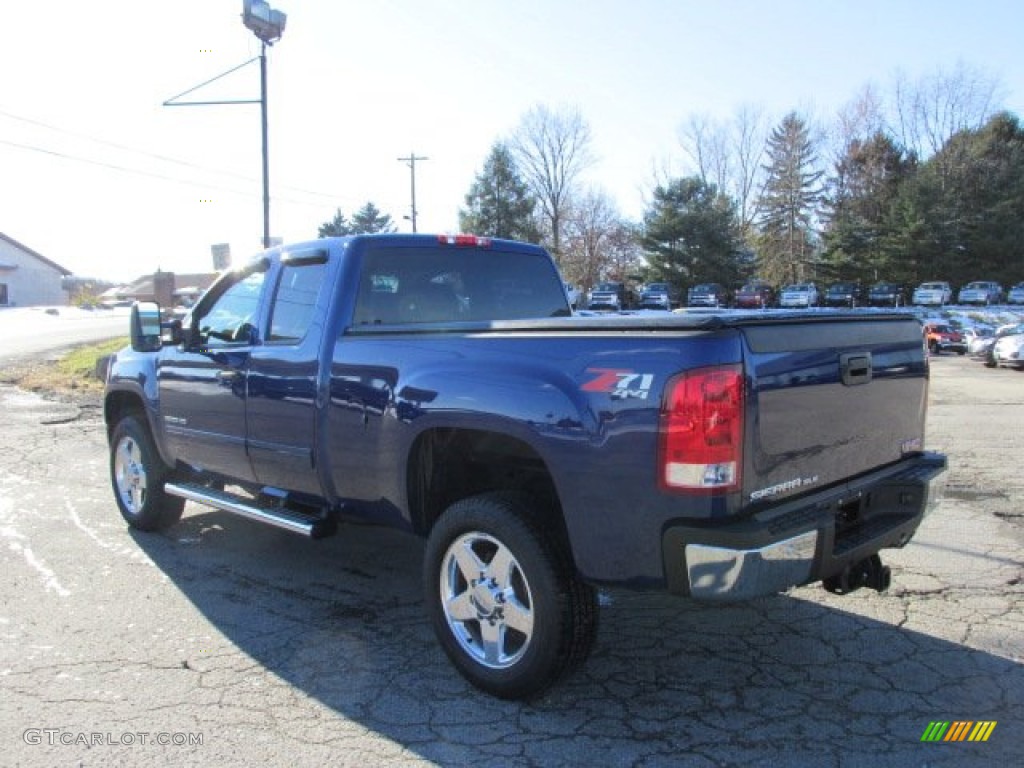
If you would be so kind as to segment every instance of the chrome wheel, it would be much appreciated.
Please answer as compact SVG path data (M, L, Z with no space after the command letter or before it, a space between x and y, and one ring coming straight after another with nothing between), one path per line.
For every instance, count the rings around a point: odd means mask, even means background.
M530 587L523 570L510 550L499 540L485 533L474 531L460 536L453 541L443 556L439 587L442 607L447 624L463 651L483 666L492 669L505 669L517 663L527 651L534 634L534 603Z
M147 428L133 414L122 418L115 426L110 437L109 469L113 493L120 512L125 521L135 529L149 531L161 530L175 523L181 516L184 506L184 499L167 495L163 490L164 482L170 475L171 469L163 463Z
M115 449L114 464L114 478L118 494L123 505L128 512L137 515L142 511L146 500L147 492L147 477L141 448L133 437L126 435L120 441Z

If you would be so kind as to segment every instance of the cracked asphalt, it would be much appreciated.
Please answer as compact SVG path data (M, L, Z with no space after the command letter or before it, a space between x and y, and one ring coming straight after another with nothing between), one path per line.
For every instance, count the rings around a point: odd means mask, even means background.
M103 426L96 407L48 402L8 387L0 389L4 425L0 436L0 763L13 766L486 765L535 766L1000 766L1018 764L1024 751L1024 556L1022 437L1024 433L1024 373L986 369L970 359L934 357L928 446L950 454L945 490L911 546L883 557L894 570L891 591L835 597L814 586L739 605L705 605L665 595L604 591L599 640L586 667L535 702L513 703L489 699L467 686L443 658L421 610L420 542L389 530L345 526L336 538L315 542L190 504L181 523L161 534L136 534L124 527L110 493ZM929 722L997 721L988 742L920 742Z

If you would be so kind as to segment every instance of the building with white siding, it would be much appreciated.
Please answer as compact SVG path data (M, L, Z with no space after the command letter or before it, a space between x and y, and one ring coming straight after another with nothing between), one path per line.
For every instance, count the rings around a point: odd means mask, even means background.
M0 307L14 307L64 305L68 304L68 295L62 286L63 278L71 275L70 271L4 234L0 232Z

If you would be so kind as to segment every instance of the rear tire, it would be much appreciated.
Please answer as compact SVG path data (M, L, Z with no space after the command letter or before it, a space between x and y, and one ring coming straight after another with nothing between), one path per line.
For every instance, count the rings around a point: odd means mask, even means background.
M536 518L535 502L512 493L489 493L456 502L439 518L428 538L424 563L425 604L435 633L450 661L471 684L490 694L503 699L521 699L537 695L586 658L595 640L598 620L596 591L577 577L563 537L543 527Z
M161 530L176 523L181 517L185 502L182 498L170 496L164 492L164 481L171 475L171 469L161 459L148 429L135 416L125 416L116 426L110 438L110 475L115 498L122 516L131 527L145 531Z

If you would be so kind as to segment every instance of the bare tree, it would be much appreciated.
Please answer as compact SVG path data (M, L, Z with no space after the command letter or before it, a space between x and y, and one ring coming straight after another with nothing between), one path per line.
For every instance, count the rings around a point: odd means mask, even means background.
M544 220L544 228L550 232L552 253L561 262L562 250L562 228L574 187L581 172L595 161L591 151L591 130L577 109L564 107L556 111L539 104L524 115L509 144L521 173L540 205L540 213Z
M894 87L894 132L903 146L915 152L920 159L925 159L939 152L953 135L963 130L979 130L998 109L1002 88L998 79L960 61L950 72L938 71L911 83L903 74L896 76Z
M838 160L846 156L848 148L855 142L862 142L872 137L886 132L885 110L882 98L874 85L869 83L850 101L840 109L835 124L833 142L833 160Z
M622 224L622 217L609 196L601 190L589 189L584 193L576 196L568 209L565 222L565 252L562 265L563 274L569 279L578 283L588 290L607 273L612 256L611 241L614 233Z
M731 197L736 203L742 238L749 241L758 212L757 204L763 187L763 157L769 129L762 110L748 105L740 107L729 122L716 121L707 116L693 116L680 131L680 141L685 152L695 166L696 174L706 183L714 184L719 191Z

